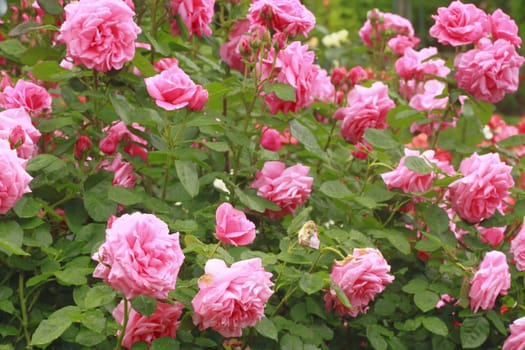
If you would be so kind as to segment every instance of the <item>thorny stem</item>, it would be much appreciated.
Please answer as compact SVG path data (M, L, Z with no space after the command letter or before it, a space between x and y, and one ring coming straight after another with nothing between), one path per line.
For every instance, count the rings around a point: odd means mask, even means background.
M129 314L128 305L128 301L124 296L124 314L123 323L121 329L121 331L117 340L117 344L115 348L115 350L117 350L121 349L121 346L123 338L125 334L125 331L127 326Z

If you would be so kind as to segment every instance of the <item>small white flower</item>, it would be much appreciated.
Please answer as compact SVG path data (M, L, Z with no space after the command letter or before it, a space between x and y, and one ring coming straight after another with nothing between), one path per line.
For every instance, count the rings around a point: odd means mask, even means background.
M230 194L230 192L228 188L226 186L223 180L216 178L213 182L213 186L217 189L228 194Z

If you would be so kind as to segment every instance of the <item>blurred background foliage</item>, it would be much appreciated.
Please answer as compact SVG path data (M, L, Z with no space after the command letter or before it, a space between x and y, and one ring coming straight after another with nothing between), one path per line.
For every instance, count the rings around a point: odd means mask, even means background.
M348 41L344 46L327 49L323 47L323 57L319 57L320 63L324 68L330 69L338 65L350 67L357 65L365 66L369 57L358 35L358 31L366 20L368 11L376 7L383 12L390 12L399 14L408 19L412 22L416 35L422 39L419 48L431 46L437 47L441 53L449 51L452 60L455 50L451 47L441 45L433 38L429 36L429 30L434 22L432 15L437 13L438 7L446 7L452 2L448 0L433 0L429 1L419 0L304 0L303 3L316 14L317 22L317 32L313 34L320 41L324 35L346 29L348 33ZM495 9L500 8L514 19L519 27L519 33L525 43L525 0L493 0L471 1L465 0L461 2L474 4L488 13L492 13ZM507 95L505 99L496 106L499 113L511 116L525 115L525 81L521 78L520 90L516 93ZM521 46L519 53L524 56L524 50Z

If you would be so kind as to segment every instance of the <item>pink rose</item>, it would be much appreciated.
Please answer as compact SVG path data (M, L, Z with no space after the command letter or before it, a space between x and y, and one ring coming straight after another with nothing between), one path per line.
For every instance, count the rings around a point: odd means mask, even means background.
M499 155L495 153L491 153L480 156L475 152L472 156L463 160L460 165L460 171L463 177L455 181L448 186L449 192L449 197L453 208L462 219L470 223L477 223L493 215L496 210L502 206L504 199L508 196L510 188L514 185L514 181L511 175L512 168L500 160Z
M67 56L72 58L77 65L83 64L88 68L102 72L106 72L112 69L121 69L125 63L133 59L135 52L135 41L141 30L133 21L134 11L121 0L81 0L77 2L72 2L65 6L65 20L61 27L58 39L66 44Z
M172 16L180 16L189 33L190 37L194 34L199 37L212 35L212 31L209 25L213 19L215 0L170 0ZM171 30L174 36L180 35L180 30L176 21L172 20Z
M217 259L209 259L205 266L205 274L199 278L198 284L200 289L192 300L194 311L192 316L194 324L199 326L200 330L211 328L225 337L241 337L243 328L254 326L264 315L265 304L273 293L271 289L272 283L270 279L272 274L265 271L259 257L234 263L228 268L223 260Z
M0 173L0 214L4 214L11 209L24 194L31 191L28 185L31 182L32 178L25 170L26 161L18 157L16 151L11 149L8 141L0 139L0 168L3 169Z
M519 83L519 70L525 59L517 53L514 45L507 41L502 39L498 39L493 43L488 39L483 39L478 42L477 47L457 56L454 61L454 65L457 71L454 77L457 81L460 88L464 89L470 93L476 98L485 102L494 103L501 101L506 93L514 92L518 89Z
M335 112L333 119L343 120L340 133L348 142L355 144L362 141L363 135L366 129L370 128L383 129L387 128L386 117L389 110L395 107L395 103L388 96L388 87L381 82L376 82L369 88L359 85L355 85L348 95L348 103L351 107L341 108Z
M435 47L428 47L417 51L410 48L406 49L402 57L396 60L395 67L398 75L405 80L415 79L420 81L425 80L431 75L436 75L441 77L445 77L450 73L450 69L445 65L445 61L441 59L435 58L430 59L430 57L435 56L438 52Z
M410 21L404 17L391 13L386 13L376 10L370 11L367 20L359 31L359 35L364 44L372 48L377 45L382 41L387 42L389 38L399 35L410 37L414 37L414 30Z
M422 111L430 111L438 109L444 110L448 103L448 97L442 97L438 98L438 96L441 96L445 90L446 84L443 82L436 80L429 80L424 83L422 92L417 93L411 98L409 102L409 106L417 110Z
M84 153L90 150L92 146L92 143L89 137L85 135L80 135L76 142L75 141L74 152L75 156L80 159L84 156Z
M252 243L255 238L256 233L255 230L255 225L252 221L248 220L244 212L236 209L229 203L223 203L216 209L216 226L215 226L217 238L221 241L236 246L244 246Z
M513 254L514 259L516 267L519 271L525 271L525 217L524 217L521 228L517 235L512 239L510 247L510 253Z
M184 259L184 254L179 246L179 233L170 234L167 224L153 215L138 212L131 214L125 214L113 221L110 227L106 229L106 241L102 244L97 252L93 255L93 259L99 262L92 276L101 278L118 291L122 292L127 299L140 295L146 295L154 298L163 299L175 288L177 276Z
M14 109L10 109L0 112L0 139L8 140L13 147L11 148L16 149L18 157L25 159L29 159L35 156L38 152L38 144L41 134L33 125L31 118L24 108L18 108Z
M420 174L408 168L404 165L405 159L410 156L414 156L424 160L427 165L432 166L432 164L437 162L434 158L434 151L430 150L425 151L421 154L416 150L405 149L405 155L401 158L398 167L392 171L381 174L383 180L389 189L394 188L400 188L404 193L419 192L423 192L428 190L431 188L433 181L436 177L435 171L425 174Z
M275 114L279 111L286 113L290 111L297 112L299 109L308 107L313 101L313 93L314 85L317 81L317 76L319 73L319 68L314 65L315 53L309 50L308 45L302 45L299 41L294 41L285 48L279 51L275 60L272 53L262 63L263 68L260 79L270 78L269 84L276 82L290 85L295 91L295 101L285 101L280 99L273 92L265 96L265 101L269 108L271 114ZM269 77L270 71L272 75Z
M312 177L306 176L311 168L298 164L285 169L285 164L279 161L267 161L264 165L262 170L256 172L256 179L251 185L252 188L257 188L257 195L258 195L271 201L282 209L278 211L267 210L268 216L273 219L278 219L288 214L293 215L296 208L304 203L310 196L313 181Z
M395 54L402 56L407 48L415 48L420 42L420 38L413 36L398 35L388 40L387 45Z
M176 58L172 57L173 58L163 58L153 64L154 68L157 72L161 72L175 65L178 65L178 61Z
M179 319L184 308L183 304L176 302L173 304L157 302L157 309L149 316L145 316L134 310L130 304L128 304L128 319L123 339L121 345L131 350L134 343L141 342L145 342L151 345L154 340L163 337L170 337L176 340L176 333L180 323ZM121 325L124 323L124 301L121 301L113 311L112 313L116 322ZM119 335L120 331L116 333Z
M464 45L477 42L480 38L488 36L490 25L488 17L486 13L472 4L464 4L459 1L453 1L447 8L443 7L438 8L438 14L431 17L437 22L430 28L429 34L438 40L441 44L456 46Z
M504 233L506 229L506 226L500 227L495 227L487 228L480 226L476 228L480 233L481 234L480 239L482 242L490 244L494 249L497 246L502 242L505 237Z
M249 9L248 18L252 24L265 26L275 32L281 32L289 36L302 35L306 38L310 31L315 27L315 16L298 0L254 0Z
M502 350L525 350L525 316L515 320L510 326L510 334L505 341L503 345Z
M266 149L275 152L279 151L282 147L282 137L278 130L266 127L262 127L262 132L260 142L261 146Z
M315 99L325 103L331 103L335 102L334 99L335 93L335 89L331 82L331 78L328 75L327 71L317 66L318 72L312 85L311 94Z
M187 107L192 110L202 110L208 99L208 93L201 85L195 84L187 74L176 65L174 65L169 68L154 76L144 79L148 93L154 99L157 106L169 111Z
M39 113L45 110L51 111L52 96L47 91L46 89L35 84L24 80L18 80L14 87L6 86L2 93L0 95L0 103L5 109L23 108L29 112Z
M501 9L497 9L489 16L491 29L492 38L493 40L502 39L506 40L510 42L514 45L519 47L521 45L522 41L518 34L518 28L514 20L513 20L505 13Z
M124 151L132 156L140 156L147 163L147 156L148 152L145 146L147 145L147 141L131 132L127 127L124 122L120 121L118 122L114 122L112 126L102 130L109 134L101 140L99 146L101 151L109 155L114 154L118 145L122 142L124 145ZM145 132L145 128L137 123L132 123L131 127L137 131Z
M250 21L246 19L242 19L236 21L233 25L233 27L228 37L229 40L220 47L219 54L222 60L228 64L232 68L244 73L245 65L242 44L251 37L247 34L250 27Z
M369 308L368 304L374 300L376 294L383 292L386 285L392 283L394 276L390 275L390 267L379 250L371 248L365 248L359 249L355 248L352 254L347 257L342 261L335 261L330 276L333 283L338 285L348 299L353 309L349 309L341 303L333 287L325 294L324 298L327 310L335 309L340 316L349 315L353 317L357 317L359 313L366 313Z
M491 251L486 253L476 273L470 282L471 286L469 291L470 307L474 313L480 308L484 310L489 310L493 308L498 295L506 295L511 283L511 277L505 254L498 251Z
M110 164L106 159L101 164L101 168L107 171L114 172L114 177L112 183L114 186L118 186L126 188L132 188L136 185L137 177L133 172L133 167L131 163L122 160L122 155L118 152Z

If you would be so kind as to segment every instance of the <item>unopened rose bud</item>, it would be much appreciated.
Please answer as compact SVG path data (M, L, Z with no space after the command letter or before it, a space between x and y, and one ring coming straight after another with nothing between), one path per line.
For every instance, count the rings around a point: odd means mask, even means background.
M92 143L90 139L85 135L81 135L77 140L74 147L74 153L77 158L82 158L84 152L92 147Z
M10 134L9 137L9 142L11 146L11 149L18 149L25 141L25 132L21 125L17 125L12 129Z
M320 243L318 236L318 231L317 226L315 222L309 219L298 232L298 243L304 246L308 246L315 249L319 249Z

